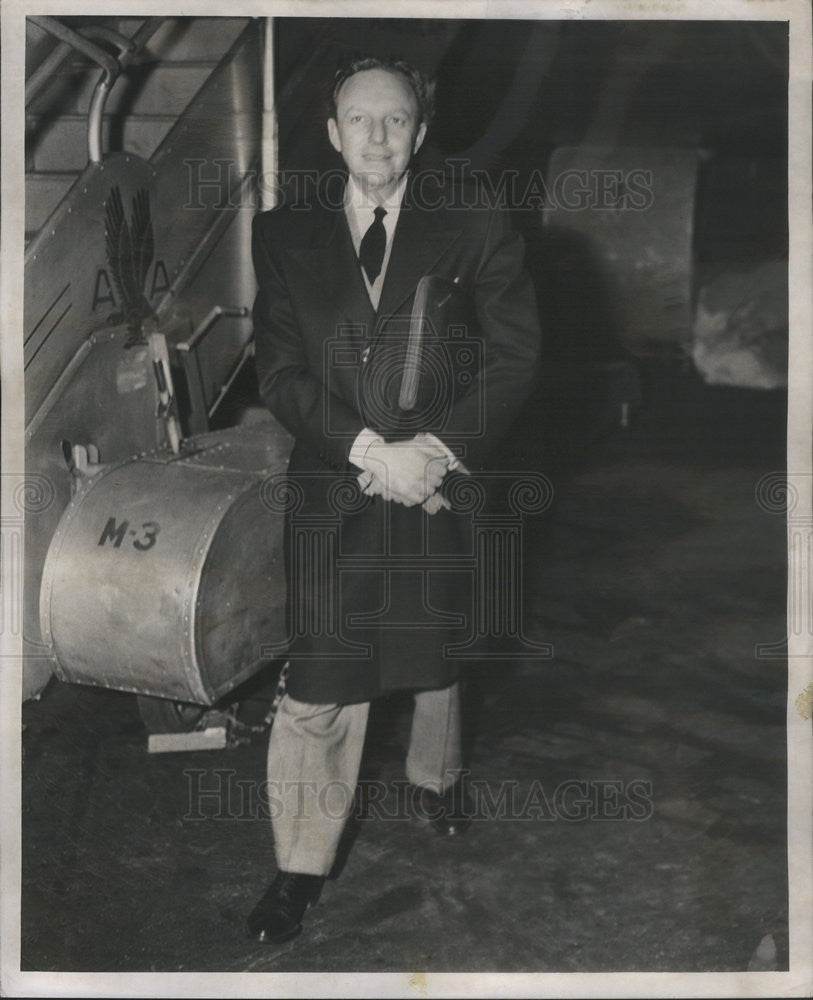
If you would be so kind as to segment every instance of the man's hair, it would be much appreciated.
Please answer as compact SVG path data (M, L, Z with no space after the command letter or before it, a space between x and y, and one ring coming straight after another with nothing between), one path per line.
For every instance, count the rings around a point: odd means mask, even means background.
M429 125L434 113L435 80L406 61L373 57L364 57L354 59L340 66L334 77L330 97L330 110L332 117L336 117L338 95L341 88L348 79L359 72L375 69L381 69L401 76L410 87L415 97L418 108L419 122Z

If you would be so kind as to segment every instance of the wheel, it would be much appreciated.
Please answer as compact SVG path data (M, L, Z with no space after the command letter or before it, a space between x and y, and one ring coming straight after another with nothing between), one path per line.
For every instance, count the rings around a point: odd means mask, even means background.
M151 733L180 733L193 731L203 716L208 710L206 706L169 700L150 696L138 695L137 700L139 712L146 728Z

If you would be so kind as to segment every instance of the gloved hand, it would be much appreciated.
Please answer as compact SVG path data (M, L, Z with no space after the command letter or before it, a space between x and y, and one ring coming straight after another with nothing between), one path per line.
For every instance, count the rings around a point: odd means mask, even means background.
M366 449L359 461L364 471L370 473L381 487L374 492L380 492L385 499L394 499L408 506L423 503L436 491L450 465L450 458L446 450L428 439L416 437L408 441L385 442L380 438L373 440Z
M443 508L451 511L451 505L447 499L438 491L427 498L422 505L423 508L428 514L433 515Z
M362 471L357 478L360 491L368 495L381 495L384 500L398 502L410 506L414 506L410 501L398 494L394 494L370 472ZM423 509L428 513L433 515L443 508L452 509L449 501L439 492L434 492L422 504Z

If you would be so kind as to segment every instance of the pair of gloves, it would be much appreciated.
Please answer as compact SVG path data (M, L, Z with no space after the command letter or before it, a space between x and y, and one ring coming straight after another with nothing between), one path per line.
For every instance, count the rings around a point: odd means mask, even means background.
M442 508L450 509L450 504L437 490L449 470L467 472L453 453L434 435L422 432L409 440L389 442L365 428L356 440L350 453L350 460L363 470L358 477L359 488L367 495L381 495L384 500L397 502L409 507L421 504L427 513L435 514Z

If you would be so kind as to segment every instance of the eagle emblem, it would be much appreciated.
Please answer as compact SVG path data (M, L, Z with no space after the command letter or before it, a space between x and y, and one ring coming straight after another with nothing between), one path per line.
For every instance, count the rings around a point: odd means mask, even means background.
M147 321L155 318L155 313L146 294L146 278L154 257L154 236L150 210L149 193L146 188L140 188L132 199L132 211L129 224L126 217L120 188L117 184L111 190L106 202L105 231L106 256L121 308L110 320L127 323L129 334L126 346L145 342L144 332Z

